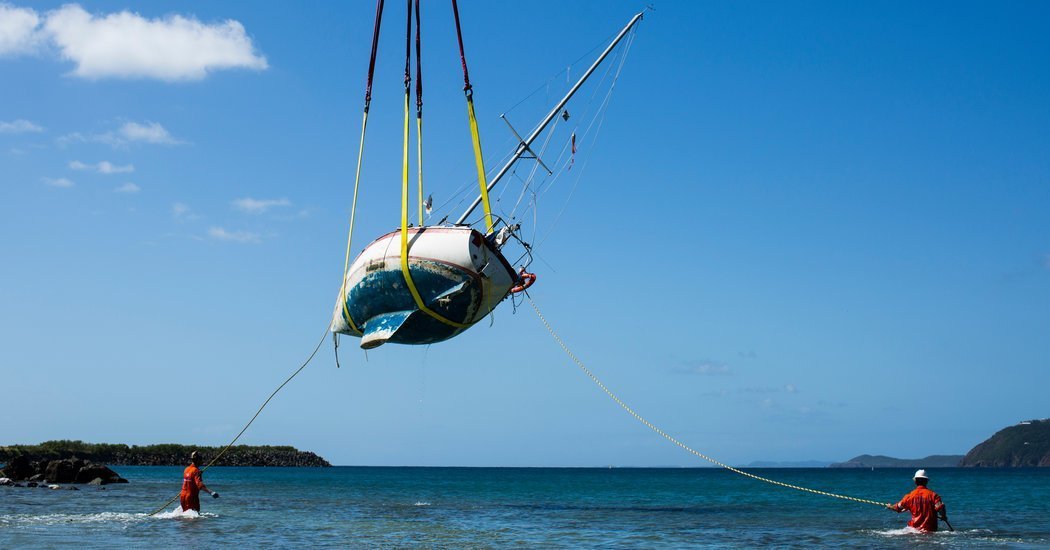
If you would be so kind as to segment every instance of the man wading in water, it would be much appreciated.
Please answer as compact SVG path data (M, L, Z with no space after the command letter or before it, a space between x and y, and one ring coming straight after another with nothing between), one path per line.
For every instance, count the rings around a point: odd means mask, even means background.
M912 518L907 525L922 532L934 532L938 530L937 515L947 523L946 509L939 495L927 488L928 477L924 469L919 469L914 476L916 487L912 492L906 495L896 504L887 504L886 508L899 513L906 510L911 512Z
M200 509L199 492L202 490L210 494L214 498L218 498L219 494L207 488L202 479L202 472L199 466L201 460L200 455L197 451L193 451L190 456L191 464L184 471L183 482L182 489L180 493L180 501L183 512L191 509L199 513Z

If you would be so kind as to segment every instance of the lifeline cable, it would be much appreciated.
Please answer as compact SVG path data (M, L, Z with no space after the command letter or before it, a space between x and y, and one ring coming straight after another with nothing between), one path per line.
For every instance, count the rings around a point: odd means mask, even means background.
M253 416L237 435L213 458L206 465L201 471L202 473L208 469L233 446L251 425L276 394L303 370L313 359L323 343L329 331L330 325L325 330L316 347L298 369L293 372L287 379L278 386L262 404ZM179 495L177 495L148 515L153 516L162 511L169 505L179 498Z
M537 315L548 331L565 352L588 377L614 401L622 408L637 420L672 443L686 451L711 463L735 473L756 480L791 489L851 501L885 507L885 504L872 500L848 496L785 483L756 475L730 466L695 450L681 442L648 421L624 402L615 394L585 366L579 358L571 351L542 314L529 294L525 294Z

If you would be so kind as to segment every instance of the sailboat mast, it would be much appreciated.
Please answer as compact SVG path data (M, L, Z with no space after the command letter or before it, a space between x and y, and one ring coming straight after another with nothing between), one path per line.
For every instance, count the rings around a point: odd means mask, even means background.
M533 142L543 131L546 127L561 111L565 105L628 32L644 15L644 11L634 16L562 99L550 112L533 132L523 142L519 143L515 153L488 184L487 188L490 192L515 163L529 148ZM461 226L483 200L480 195L461 216L455 223Z

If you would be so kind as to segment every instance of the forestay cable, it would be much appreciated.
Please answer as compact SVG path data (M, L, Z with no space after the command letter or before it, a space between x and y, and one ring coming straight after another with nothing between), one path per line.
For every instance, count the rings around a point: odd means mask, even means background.
M735 473L749 478L786 488L861 503L884 507L886 504L871 500L833 493L795 485L763 477L735 468L706 455L688 446L648 421L624 402L587 368L583 363L567 346L540 311L534 300L526 293L526 297L542 323L558 344L573 361L603 392L623 409L637 420L653 431L677 446L690 453L711 463Z

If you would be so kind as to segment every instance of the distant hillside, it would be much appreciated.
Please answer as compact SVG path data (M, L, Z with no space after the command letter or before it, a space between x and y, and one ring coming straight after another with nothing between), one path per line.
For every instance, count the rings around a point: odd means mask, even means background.
M830 468L918 468L957 467L963 457L959 455L933 455L919 459L902 459L879 455L870 455L864 454L844 462L831 464Z
M750 463L743 467L750 468L821 468L828 467L831 463L826 461L812 460L807 460L803 461L756 461Z
M1005 428L972 449L962 460L960 465L971 467L1050 467L1050 419L1027 421Z
M16 445L0 447L0 463L6 463L16 456L24 455L33 461L46 461L70 458L78 458L106 465L184 465L188 463L190 452L198 450L207 464L222 448L175 444L160 444L141 446L129 446L124 444L88 443L80 441L59 440L46 442L36 445ZM330 465L326 460L311 452L300 451L292 446L253 446L241 445L232 447L215 465L220 466L293 466L326 467Z

